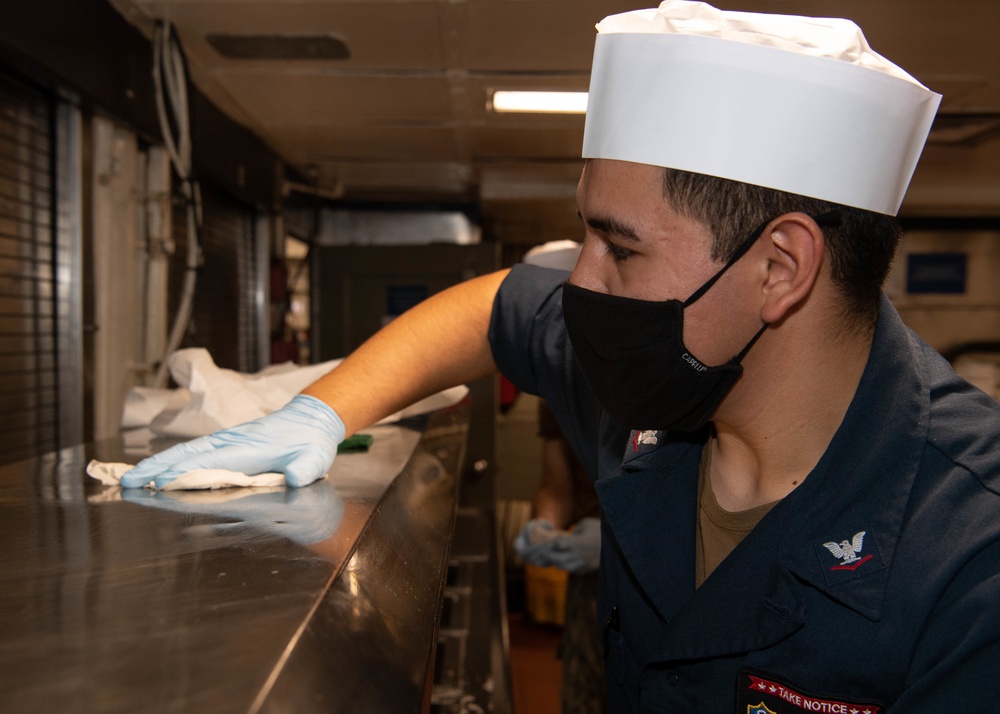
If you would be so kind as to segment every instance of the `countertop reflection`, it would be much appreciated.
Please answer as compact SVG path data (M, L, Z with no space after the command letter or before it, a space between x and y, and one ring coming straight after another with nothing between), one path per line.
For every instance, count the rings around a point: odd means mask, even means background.
M403 425L377 427L369 453L339 455L328 478L301 489L257 488L201 492L152 492L103 486L83 473L88 460L133 461L120 439L82 446L0 468L0 711L120 712L419 711L428 669L448 547L454 521L457 477L464 449L468 413L457 408Z

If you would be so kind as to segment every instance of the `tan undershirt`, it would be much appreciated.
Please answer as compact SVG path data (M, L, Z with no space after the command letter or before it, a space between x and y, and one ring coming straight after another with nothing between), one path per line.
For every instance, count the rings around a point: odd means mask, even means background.
M775 501L742 511L732 512L724 510L716 500L709 475L710 463L710 447L707 443L703 450L699 467L698 482L699 505L696 538L696 564L695 583L698 588L715 569L743 539L779 501Z

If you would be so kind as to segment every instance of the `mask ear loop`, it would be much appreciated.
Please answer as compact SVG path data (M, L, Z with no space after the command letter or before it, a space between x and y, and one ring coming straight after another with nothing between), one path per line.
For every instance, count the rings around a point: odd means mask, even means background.
M821 226L829 226L839 224L843 216L841 210L834 210L812 217L814 221Z
M763 223L737 248L735 252L721 269L682 304L685 308L692 304L705 294L721 277L728 269L746 253L763 233L770 221L768 220ZM811 218L819 225L834 225L840 222L843 214L837 209ZM769 325L765 323L738 354L733 359L738 365L742 360L763 334Z
M684 308L688 307L701 297L721 278L724 273L748 251L762 234L771 220L767 220L758 227L743 243L739 245L734 253L721 269L686 300L683 304ZM811 218L819 225L833 225L839 223L843 214L837 209ZM761 335L757 334L753 342Z
M697 290L683 303L683 307L686 308L695 302L707 292L722 276L727 270L747 252L761 235L770 222L770 219L762 224L738 247L734 253L726 263L719 271Z
M769 323L764 323L758 331L745 346L738 355L736 355L733 359L737 364L742 362L743 359L750 350L763 334L769 326Z

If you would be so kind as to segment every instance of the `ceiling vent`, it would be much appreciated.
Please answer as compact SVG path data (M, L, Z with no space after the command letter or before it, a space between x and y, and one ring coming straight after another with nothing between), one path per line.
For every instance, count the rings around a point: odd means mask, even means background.
M343 40L331 35L249 35L209 34L206 40L225 58L244 60L296 60L300 61L319 60L342 60L350 57L349 51Z

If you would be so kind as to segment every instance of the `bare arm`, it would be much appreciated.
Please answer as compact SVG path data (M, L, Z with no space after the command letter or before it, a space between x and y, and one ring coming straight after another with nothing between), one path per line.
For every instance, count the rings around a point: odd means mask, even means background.
M345 436L439 390L497 372L487 336L493 303L505 273L495 273L459 285L427 300L400 317L370 339L336 369L307 388L284 407L258 419L175 446L149 458L121 477L122 488L140 488L152 481L161 489L183 474L200 469L223 469L251 474L282 472L289 487L305 486L325 476L335 459L337 446Z
M343 421L348 435L386 416L442 389L471 381L497 372L488 340L488 330L494 298L508 271L500 271L465 282L435 295L392 321L348 357L339 367L305 389L303 394L318 398L333 408Z

